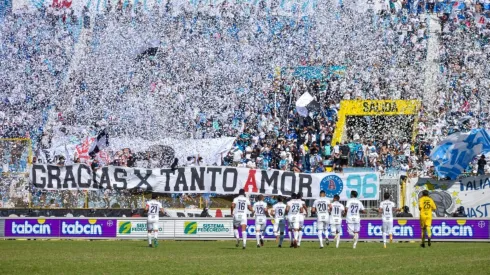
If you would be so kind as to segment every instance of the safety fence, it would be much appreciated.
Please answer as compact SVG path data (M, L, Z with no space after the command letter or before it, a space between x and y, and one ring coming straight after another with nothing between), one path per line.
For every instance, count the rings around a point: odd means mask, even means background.
M147 238L147 227L146 219L138 218L103 218L96 217L92 218L0 218L0 238L9 239L142 239ZM229 218L192 218L188 219L164 218L159 221L159 238L171 240L224 240L233 238L233 221ZM432 235L434 241L490 241L490 229L489 225L490 219L459 219L448 218L444 219L434 219L432 223ZM409 219L396 218L394 221L393 234L396 241L415 241L420 239L421 231L418 219L409 218ZM367 241L379 241L382 237L382 221L378 219L365 219L361 221L360 240ZM317 241L317 224L315 219L306 219L303 230L303 240ZM268 220L265 231L265 239L274 239L273 220ZM254 219L248 219L247 237L255 238L255 223ZM346 240L352 239L347 232L347 224L343 221L341 233L341 239Z

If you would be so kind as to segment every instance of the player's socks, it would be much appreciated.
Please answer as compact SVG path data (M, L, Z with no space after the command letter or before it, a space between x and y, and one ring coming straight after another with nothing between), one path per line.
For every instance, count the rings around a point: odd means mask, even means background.
M300 246L303 234L303 233L302 229L300 232L299 230L298 244L298 246Z
M386 233L382 233L383 241L384 246L386 246Z
M148 242L151 246L152 242L152 238L151 233L148 233Z
M323 232L322 230L318 230L318 236L320 244L320 247L323 247Z
M256 238L257 244L259 247L260 243L260 233L256 233Z
M393 241L393 235L391 234L389 234L389 239L391 244Z
M158 231L155 231L154 234L154 246L157 247L158 247Z
M244 247L246 247L247 234L246 231L242 231L243 246Z
M426 227L427 234L427 238L430 239L431 237L431 226L427 226L429 227Z
M240 246L239 245L240 236L239 235L239 231L238 229L234 229L234 236L236 240L236 247Z
M284 235L282 233L279 237L279 246L283 246L282 245L284 239Z
M288 234L291 244L293 240L291 231L288 231Z
M336 241L336 247L338 248L339 247L340 237L337 233L335 237Z
M358 233L354 233L354 241L353 248L357 248L356 247L358 240Z

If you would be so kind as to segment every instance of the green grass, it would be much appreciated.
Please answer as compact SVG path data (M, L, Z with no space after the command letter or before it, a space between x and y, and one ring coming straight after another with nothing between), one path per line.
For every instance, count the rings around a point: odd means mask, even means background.
M55 240L43 241L0 241L0 274L218 274L426 274L490 274L490 243L433 243L432 247L423 249L416 243L398 243L390 244L385 250L380 243L360 243L354 251L351 243L342 242L339 249L330 246L320 251L317 243L303 242L302 247L297 249L288 248L289 243L285 242L286 248L279 249L273 241L268 241L263 248L256 248L255 239L249 239L247 249L236 248L233 241L159 241L159 248L148 248L145 241L59 241Z

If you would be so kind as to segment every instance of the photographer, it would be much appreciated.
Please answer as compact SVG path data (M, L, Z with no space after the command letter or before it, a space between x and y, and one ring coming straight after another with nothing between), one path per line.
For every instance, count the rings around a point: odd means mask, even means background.
M206 206L201 213L200 216L201 217L213 217L209 214L209 210Z

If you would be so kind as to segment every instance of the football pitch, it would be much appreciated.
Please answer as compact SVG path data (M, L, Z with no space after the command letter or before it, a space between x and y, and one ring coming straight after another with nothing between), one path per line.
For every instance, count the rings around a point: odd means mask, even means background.
M236 247L233 241L160 241L159 248L149 248L146 241L71 241L49 240L24 241L20 240L0 241L0 274L490 274L490 243L435 243L429 248L420 248L418 243L390 243L386 249L379 243L359 243L356 249L352 249L352 243L342 242L337 250L332 244L320 250L317 242L303 242L300 249L289 248L289 243L285 241L283 248L277 248L275 241L267 241L263 247L257 249L255 239L248 239L246 251Z

